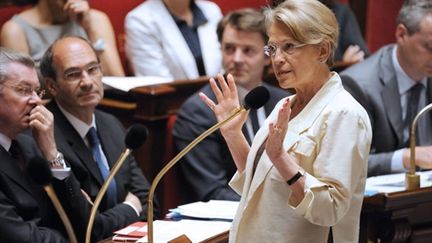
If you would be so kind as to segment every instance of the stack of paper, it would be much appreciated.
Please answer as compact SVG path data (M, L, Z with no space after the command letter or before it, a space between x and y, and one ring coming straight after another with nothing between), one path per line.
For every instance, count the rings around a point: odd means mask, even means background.
M102 77L102 81L105 86L105 88L112 88L120 90L126 92L136 87L149 86L168 83L172 82L172 79L170 79L163 77L154 76L132 77L121 77L107 76Z
M167 218L175 219L180 218L188 218L201 219L220 220L233 221L239 202L237 201L211 200L208 202L196 202L179 206L175 209L171 209L169 215L168 213Z
M231 222L215 221L189 220L169 221L158 220L154 222L153 229L154 227L153 238L155 243L165 243L178 237L184 235L190 239L194 243L201 242L228 231L231 226ZM147 235L136 242L144 243L148 242Z
M136 222L120 230L114 232L115 236L114 234L112 241L115 242L135 242L141 238L147 235L147 223L145 222Z
M387 193L401 191L405 191L405 173L394 174L384 175L372 177L367 178L365 193L366 196L370 196L379 193ZM427 171L417 172L420 176L420 186L425 187L432 186L432 171Z

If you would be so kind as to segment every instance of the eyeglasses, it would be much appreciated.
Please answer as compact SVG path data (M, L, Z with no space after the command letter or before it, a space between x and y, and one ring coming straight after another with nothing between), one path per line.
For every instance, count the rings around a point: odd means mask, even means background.
M85 71L88 75L92 77L96 76L101 75L101 68L100 64L90 64L90 65L84 68L85 69L73 68L67 71L63 74L63 77L66 81L71 82L75 82L81 80L83 76L83 72Z
M20 96L25 97L30 97L34 94L36 94L39 98L43 98L44 94L45 96L46 91L40 87L38 87L34 88L30 86L18 85L14 86L14 85L1 84L4 86L12 89L16 93Z
M269 44L265 46L264 47L264 53L268 56L273 58L275 56L277 49L280 49L284 55L292 55L295 51L295 50L304 46L309 45L307 44L295 44L287 42L288 43L284 43L282 46L278 46L274 44Z

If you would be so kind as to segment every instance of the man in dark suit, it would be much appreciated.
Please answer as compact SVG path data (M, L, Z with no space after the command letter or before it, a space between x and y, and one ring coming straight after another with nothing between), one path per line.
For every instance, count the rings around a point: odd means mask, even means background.
M0 48L0 162L0 242L16 243L61 242L68 242L67 235L55 209L41 186L37 185L34 181L29 178L26 167L35 156L42 157L51 162L51 168L64 169L65 177L54 172L53 185L66 211L69 209L66 204L73 202L80 202L84 206L88 203L81 193L79 184L73 176L67 175L66 165L61 155L58 151L54 138L54 127L53 116L43 105L40 97L43 93L40 89L40 85L34 63L30 57L4 48ZM74 227L76 235L83 235L86 219L84 214L69 213L69 217L76 227Z
M58 147L70 165L74 174L80 182L83 190L94 200L111 168L125 148L124 141L125 132L119 121L113 116L95 109L103 96L102 75L99 59L89 43L83 39L76 37L66 37L55 42L47 51L41 61L41 72L45 80L48 90L55 99L46 106L53 114L55 118L55 137ZM112 234L112 232L136 221L145 220L149 184L132 156L126 160L110 185L99 208L102 226L94 229L98 231L96 239L104 238Z
M399 13L395 35L396 39L396 44L385 46L361 63L353 66L343 72L341 76L345 87L365 108L369 114L373 130L373 137L369 159L368 176L407 171L410 167L409 162L410 155L409 146L409 132L412 121L411 114L415 115L427 104L432 103L432 38L430 34L432 30L432 6L429 1L420 0L404 4ZM432 138L431 115L425 115L418 123L417 131L418 145L415 150L416 154L416 166L426 169L432 169Z
M242 9L227 14L219 23L217 31L222 50L223 66L226 72L232 74L238 86L240 96L242 100L248 92L261 84L270 90L270 100L263 108L251 112L243 131L248 139L252 140L256 131L279 100L289 94L285 91L262 82L264 68L270 64L269 58L264 55L263 49L268 39L265 28L263 14L257 10L247 9ZM205 201L212 199L227 200L239 200L240 196L227 185L229 181L237 170L226 143L218 130L205 139L186 155L179 164L180 176L186 184L181 184L185 192L185 200L196 201L200 200ZM173 129L174 142L177 150L181 150L194 139L217 122L216 118L213 113L200 99L197 93L188 99L182 106ZM216 100L210 86L206 86L198 92L204 92L209 98Z

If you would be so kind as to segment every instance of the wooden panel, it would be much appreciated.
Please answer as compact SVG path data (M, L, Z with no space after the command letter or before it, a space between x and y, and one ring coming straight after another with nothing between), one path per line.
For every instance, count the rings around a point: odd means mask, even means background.
M371 52L372 53L381 47L387 44L395 42L395 37L396 21L397 15L401 7L404 0L367 0L367 6L366 23L365 30L366 42Z
M423 189L384 194L380 194L370 197L365 197L361 215L360 242L432 242L432 187L422 188Z

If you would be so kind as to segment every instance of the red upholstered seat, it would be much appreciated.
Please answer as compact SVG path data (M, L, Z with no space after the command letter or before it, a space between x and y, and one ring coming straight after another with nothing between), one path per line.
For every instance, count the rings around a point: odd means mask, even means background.
M381 47L387 44L395 42L395 33L396 21L397 15L402 5L404 0L368 0L366 18L366 25L365 30L366 42L371 52L372 53Z
M174 208L181 204L182 204L181 187L179 178L177 172L176 165L161 179L161 190L158 191L163 193L157 196L161 199L161 204L163 216L167 213L169 209ZM166 129L166 139L165 152L163 166L164 166L176 155L174 145L172 134L172 130L176 120L176 115L171 115L168 119Z

